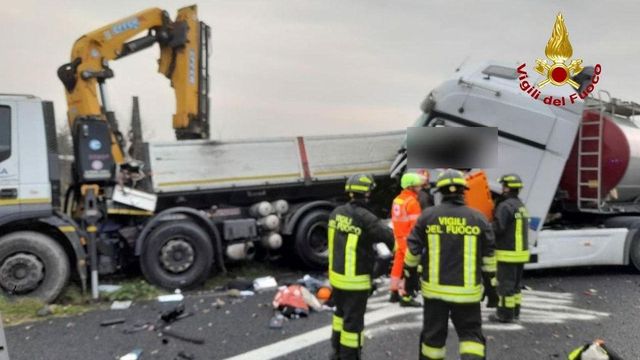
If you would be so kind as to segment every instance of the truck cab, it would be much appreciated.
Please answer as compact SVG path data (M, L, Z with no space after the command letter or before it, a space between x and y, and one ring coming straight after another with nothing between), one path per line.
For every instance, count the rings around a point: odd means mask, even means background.
M541 100L548 96L569 98L573 88L546 86L537 100L520 89L519 74L515 66L503 63L487 62L460 70L453 77L431 91L422 104L422 112L414 126L433 126L436 121L447 126L498 127L499 155L497 168L482 169L488 176L490 188L495 195L500 192L501 187L497 180L504 173L518 173L525 184L520 194L530 214L529 238L532 260L526 268L545 268L566 266L632 264L640 269L640 240L636 231L640 224L640 212L635 200L640 194L634 181L637 171L635 158L639 128L631 119L640 107L631 103L592 97L558 106L546 104ZM406 150L402 148L391 170L392 174L401 173L406 162ZM532 84L543 79L530 78Z

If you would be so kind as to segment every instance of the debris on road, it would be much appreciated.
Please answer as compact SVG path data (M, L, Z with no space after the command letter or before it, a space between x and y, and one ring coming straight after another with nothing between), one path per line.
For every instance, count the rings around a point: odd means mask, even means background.
M53 314L53 310L51 306L49 305L44 305L43 307L39 309L36 313L37 316L41 317L45 317Z
M284 316L280 313L276 312L269 322L269 328L274 329L279 329L283 327L284 320Z
M180 289L176 289L174 293L174 294L165 295L161 295L156 298L160 302L180 302L184 300L184 295L182 294Z
M176 360L195 360L195 355L191 353L185 353L184 351L180 351L177 355L177 356Z
M265 276L267 277L256 278L253 282L253 289L256 291L262 291L273 290L278 288L278 284L276 280L273 276Z
M244 297L253 296L255 295L255 292L248 290L243 290L245 291L240 291L240 296Z
M117 324L121 324L126 322L126 319L124 318L113 318L115 319L110 319L102 321L99 325L104 327L113 325Z
M119 358L119 360L136 360L140 359L141 355L143 352L143 350L141 349L134 349L134 350L126 354Z
M107 294L115 292L121 289L122 287L121 285L101 284L99 285L98 286L98 291L102 293L106 293Z
M125 310L129 308L132 304L132 302L131 300L128 300L124 301L114 301L111 306L110 309L113 310Z
M205 343L205 340L202 338L192 337L167 329L163 329L159 332L165 336L169 336L177 339L189 342L196 344L201 345Z

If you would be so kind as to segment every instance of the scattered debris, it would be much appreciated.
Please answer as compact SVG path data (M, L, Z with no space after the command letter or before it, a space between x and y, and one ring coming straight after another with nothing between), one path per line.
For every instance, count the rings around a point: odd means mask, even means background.
M303 276L303 278L298 280L298 283L303 285L310 291L314 293L317 292L318 289L322 287L326 287L328 284L328 282L313 277L308 274L307 274Z
M107 294L115 292L121 289L122 287L121 285L101 284L99 285L98 286L98 291L103 293L107 293Z
M273 308L279 310L284 316L296 318L302 316L306 317L309 311L309 307L303 296L303 287L300 285L291 285L287 287L280 287L273 300Z
M37 316L41 317L45 317L53 314L53 310L50 305L44 305L43 307L39 309L36 313Z
M119 358L119 360L136 360L140 359L141 355L143 352L143 350L141 349L134 349L134 350L130 352Z
M302 296L306 304L312 309L319 312L322 311L322 305L318 299L306 288L304 287L300 287L301 293L302 291Z
M235 279L228 282L226 288L229 290L240 290L238 291L247 290L252 290L254 287L254 283L250 280L249 280L242 278L237 278L239 279Z
M240 295L244 297L253 296L255 295L255 292L248 290L242 290L244 291L240 291Z
M269 322L269 328L274 329L278 329L282 328L284 321L284 317L281 313L277 312L276 312Z
M111 310L123 310L127 309L132 305L132 301L131 300L127 300L125 301L114 301L111 306Z
M232 297L237 297L235 298L241 297L241 291L236 289L231 289L226 292L226 294L227 296Z
M180 351L177 356L176 360L195 360L195 355L191 353L185 353L184 351Z
M156 298L160 302L180 302L184 300L184 295L182 294L180 289L176 289L174 293L174 294L165 295L161 295Z
M265 276L267 277L256 278L253 282L253 289L256 291L260 291L273 290L278 288L278 285L276 279L272 276Z
M117 324L125 323L127 319L123 318L113 318L115 319L110 319L102 321L100 324L100 326L106 327L104 326L109 326Z
M200 344L204 344L205 340L202 338L192 337L186 336L188 335L181 334L172 330L166 329L162 329L161 332L163 335L172 337L181 340L192 343L202 345Z

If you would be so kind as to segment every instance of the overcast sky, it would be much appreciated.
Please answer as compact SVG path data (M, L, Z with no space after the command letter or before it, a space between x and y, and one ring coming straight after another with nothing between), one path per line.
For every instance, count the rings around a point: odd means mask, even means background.
M213 139L294 135L332 134L401 129L409 125L419 113L419 104L431 88L450 76L465 58L471 63L492 59L503 61L533 63L536 58L542 58L557 12L563 12L576 58L582 58L585 64L602 63L603 73L599 89L609 89L614 96L639 102L640 46L638 19L640 1L522 1L330 0L276 0L266 1L228 0L198 2L200 19L212 27L211 86ZM56 75L57 67L68 61L72 44L80 35L149 7L161 7L175 17L176 10L192 1L130 0L89 1L83 0L30 1L0 0L2 6L0 92L30 93L55 102L58 123L66 122L64 90ZM111 63L116 76L108 82L111 105L124 129L129 127L132 94L140 97L143 122L149 139L172 140L171 118L175 104L169 81L156 71L157 47Z

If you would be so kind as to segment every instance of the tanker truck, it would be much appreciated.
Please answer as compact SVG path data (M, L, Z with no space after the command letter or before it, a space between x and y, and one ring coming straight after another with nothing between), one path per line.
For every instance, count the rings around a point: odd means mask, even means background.
M515 172L523 178L525 186L520 194L530 214L529 242L532 256L527 268L533 269L574 266L631 264L640 270L640 139L640 130L636 117L640 112L640 104L613 98L605 91L597 91L581 100L569 87L546 86L536 100L520 88L518 68L498 63L485 63L459 70L454 77L432 90L421 105L422 112L413 126L419 127L436 125L474 127L498 127L498 168L481 169L488 175L491 192L496 196L501 187L497 180L500 175ZM406 170L407 148L403 144L391 168L392 177ZM597 78L600 68L585 68L582 78L575 78L580 84L579 94ZM542 100L547 97L573 99L560 106L546 104ZM543 80L531 78L530 84Z

